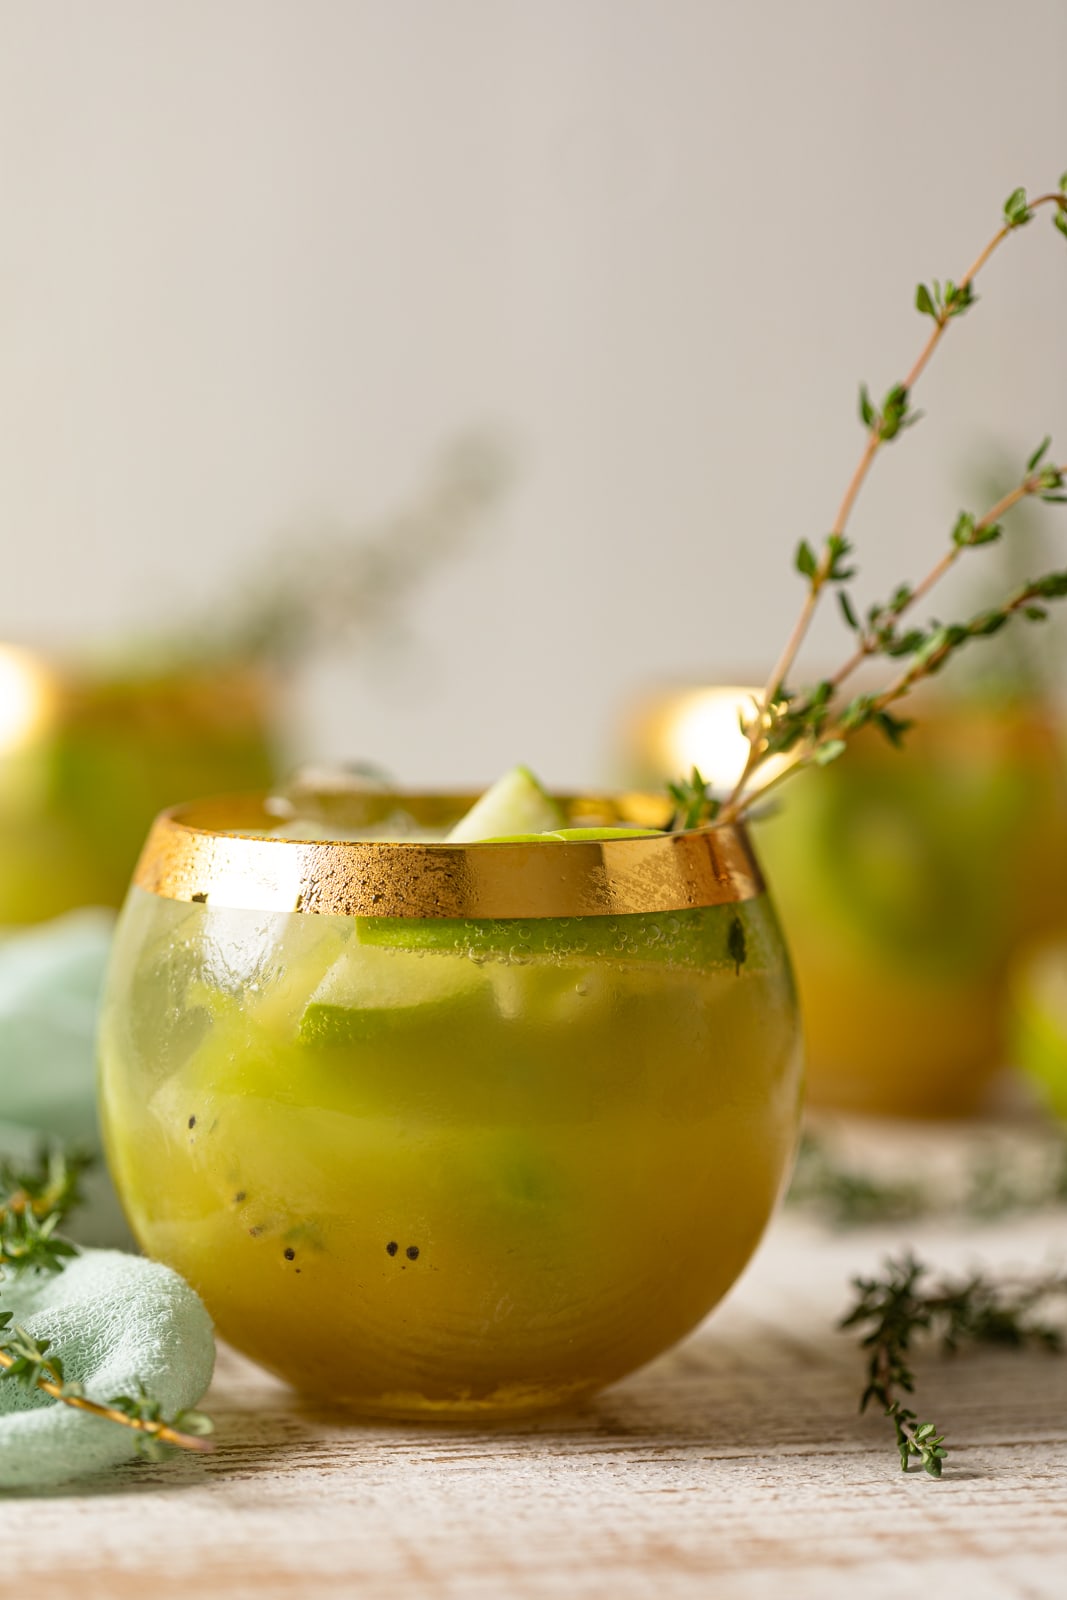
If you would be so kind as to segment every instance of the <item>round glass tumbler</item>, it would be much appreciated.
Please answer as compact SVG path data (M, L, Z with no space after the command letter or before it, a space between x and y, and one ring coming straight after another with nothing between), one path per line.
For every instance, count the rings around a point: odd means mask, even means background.
M227 1340L298 1387L376 1416L491 1417L569 1401L624 1376L691 1330L734 1282L760 1239L791 1159L800 1114L801 1050L793 982L780 934L744 830L708 828L674 835L471 843L312 841L267 836L277 820L258 799L183 806L156 821L118 928L100 1039L103 1117L112 1172L139 1242L198 1288ZM399 805L424 824L446 826L466 810L471 797L351 795L336 831L375 827ZM572 825L664 822L659 801L637 797L564 801Z

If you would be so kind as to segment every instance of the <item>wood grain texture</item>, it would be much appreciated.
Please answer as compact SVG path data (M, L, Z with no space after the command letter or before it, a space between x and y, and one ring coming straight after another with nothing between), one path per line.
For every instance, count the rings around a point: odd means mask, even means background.
M943 1482L900 1473L883 1418L856 1416L861 1364L853 1342L834 1330L851 1275L902 1243L900 1231L834 1237L785 1217L728 1304L681 1347L579 1411L495 1430L361 1425L308 1403L226 1351L209 1402L220 1432L214 1457L131 1465L96 1483L44 1496L8 1497L0 1503L0 1596L121 1600L199 1596L277 1600L355 1596L381 1600L813 1600L896 1600L936 1582L948 1600L1061 1600L1067 1589L1067 1360L1033 1353L921 1359L920 1406L948 1432L953 1453ZM1043 1264L1067 1251L1067 1224L1062 1213L966 1232L912 1228L911 1243L940 1265Z

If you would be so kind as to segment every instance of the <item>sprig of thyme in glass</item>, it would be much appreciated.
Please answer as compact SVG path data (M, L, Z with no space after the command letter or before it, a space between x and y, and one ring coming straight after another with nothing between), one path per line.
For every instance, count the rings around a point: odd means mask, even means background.
M965 1279L930 1278L930 1269L909 1253L887 1262L881 1277L852 1279L856 1299L839 1326L861 1332L861 1348L867 1352L867 1383L860 1400L861 1412L876 1403L891 1421L903 1472L916 1463L932 1477L939 1478L948 1453L944 1436L933 1422L922 1422L904 1399L915 1391L915 1376L910 1364L912 1343L923 1338L938 1341L944 1353L953 1354L968 1344L1018 1349L1029 1346L1059 1353L1064 1347L1063 1329L1046 1317L1047 1308L1067 1298L1067 1275L1054 1273L1027 1278L990 1278L978 1272Z
M63 1404L137 1431L140 1453L156 1458L165 1444L198 1451L212 1450L213 1422L200 1412L186 1409L167 1419L160 1404L138 1379L136 1395L118 1395L102 1403L86 1397L82 1385L65 1377L62 1358L51 1353L51 1341L33 1339L26 1330L12 1323L12 1313L0 1310L0 1381L12 1380L29 1389L37 1389ZM81 1199L80 1179L93 1160L85 1154L46 1150L28 1167L0 1160L0 1272L60 1272L79 1249L56 1232L60 1224Z
M667 793L674 807L668 827L669 831L687 830L697 827L708 818L709 809L717 806L712 791L712 787L694 764L690 777L667 783Z
M860 389L859 414L867 439L829 532L818 549L805 538L797 547L794 564L808 586L798 619L763 688L740 723L749 747L740 775L726 799L714 798L706 789L701 805L696 801L696 773L685 797L676 795L676 826L735 822L772 789L800 768L835 761L859 729L872 725L896 745L911 725L896 713L895 706L968 644L994 635L1015 618L1033 622L1044 620L1049 602L1067 597L1067 568L1025 582L998 604L960 621L912 626L905 622L966 550L993 543L1003 535L1003 517L1031 496L1047 503L1067 503L1067 464L1048 460L1051 439L1045 438L1029 458L1017 484L982 513L960 512L941 556L920 582L900 585L891 596L860 614L847 586L857 576L847 526L876 455L921 418L912 403L913 391L948 327L975 305L974 280L991 256L1010 235L1029 224L1040 209L1051 208L1054 226L1067 237L1067 172L1058 190L1030 198L1018 188L1006 200L1000 227L960 279L917 286L915 308L934 324L908 374L876 404L865 386ZM806 689L792 688L789 679L818 607L829 592L836 596L841 615L853 637L851 654L833 675ZM882 689L849 696L844 687L862 665L877 658L894 665ZM768 778L764 768L777 757L775 774Z

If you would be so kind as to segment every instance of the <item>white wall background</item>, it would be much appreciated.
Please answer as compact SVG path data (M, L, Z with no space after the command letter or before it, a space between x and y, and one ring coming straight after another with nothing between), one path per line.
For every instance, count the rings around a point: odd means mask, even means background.
M0 634L69 642L195 609L259 559L278 530L312 516L368 518L400 501L441 442L471 423L497 424L515 444L521 473L508 502L472 553L428 579L409 615L416 648L404 657L331 659L309 674L304 744L324 755L376 755L410 781L479 780L521 757L561 784L602 774L619 705L628 689L654 678L750 672L768 663L800 599L788 558L797 536L825 530L862 441L853 405L860 377L880 392L909 365L924 330L910 303L919 277L958 275L991 231L1012 186L1050 187L1067 164L1067 6L1056 0L895 0L893 7L830 0L0 0ZM1067 448L1067 245L1044 222L1009 241L921 391L928 419L883 461L856 525L872 590L913 572L963 501L989 439L1002 438L1021 459L1047 429Z

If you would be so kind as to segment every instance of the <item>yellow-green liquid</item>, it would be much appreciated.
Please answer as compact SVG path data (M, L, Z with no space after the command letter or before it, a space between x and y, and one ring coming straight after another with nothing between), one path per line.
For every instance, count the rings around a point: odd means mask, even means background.
M379 921L222 910L167 901L134 890L121 922L102 1031L102 1105L113 1173L139 1241L198 1288L227 1340L298 1386L382 1415L501 1415L567 1400L630 1372L692 1328L738 1276L764 1228L790 1158L796 1129L800 1070L795 999L777 929L766 901L654 916L470 923Z

